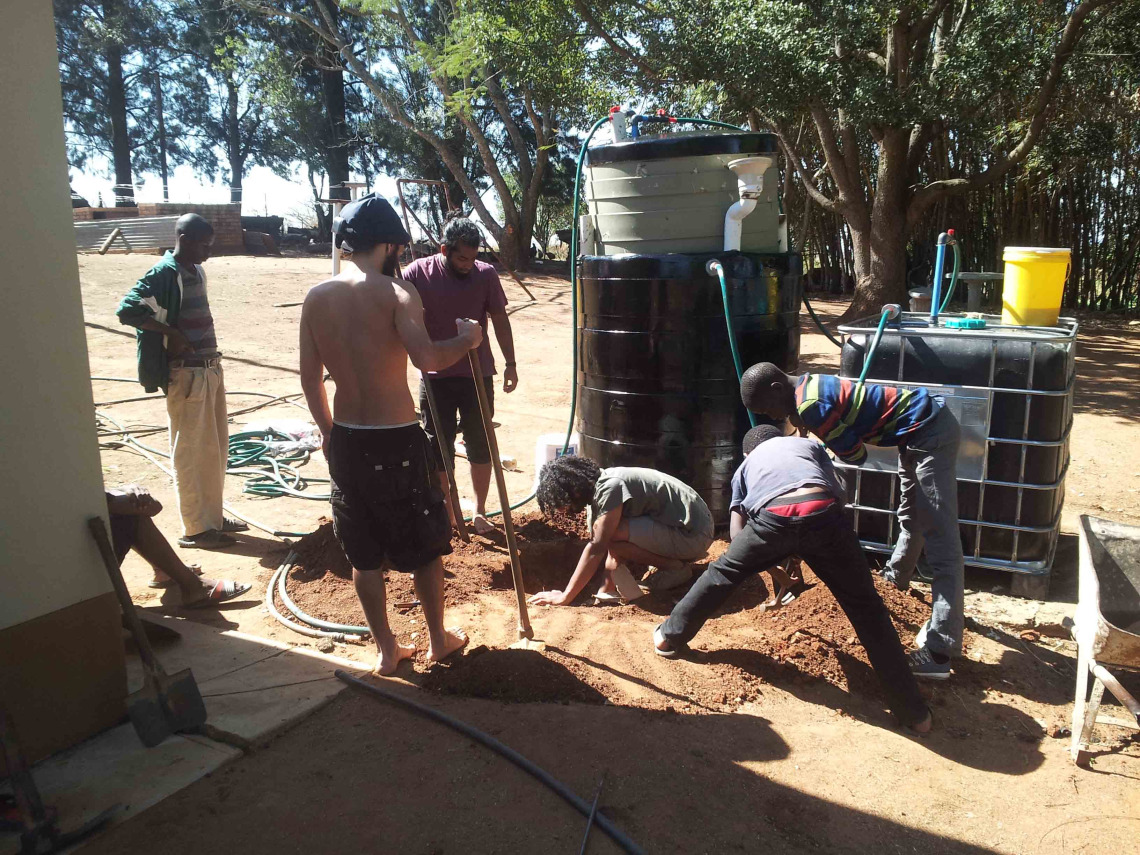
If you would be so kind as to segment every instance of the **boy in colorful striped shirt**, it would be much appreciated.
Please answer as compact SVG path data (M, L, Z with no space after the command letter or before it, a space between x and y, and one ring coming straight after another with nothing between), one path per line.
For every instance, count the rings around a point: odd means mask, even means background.
M964 613L964 561L958 525L956 466L961 427L951 411L926 389L863 384L833 376L808 373L796 379L770 363L759 363L746 370L741 381L742 401L750 411L773 418L787 418L797 427L809 430L843 461L857 466L867 458L866 444L899 448L900 501L897 515L901 533L882 575L903 591L907 588L923 549L932 571L932 617L917 640L919 649L909 655L911 667L917 678L946 679L950 674L950 658L961 653Z

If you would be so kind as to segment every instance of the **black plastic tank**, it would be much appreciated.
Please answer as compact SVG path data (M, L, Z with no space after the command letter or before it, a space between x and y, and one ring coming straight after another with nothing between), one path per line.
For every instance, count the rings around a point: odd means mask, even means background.
M931 333L926 323L910 318L900 332L890 326L877 349L868 372L868 382L918 384L929 387L958 387L990 401L984 424L984 464L979 478L958 479L960 529L967 562L1039 572L1051 562L1064 495L1064 477L1069 459L1068 439L1072 421L1076 329L1037 330L1032 328L991 327L984 330ZM890 546L898 532L889 518L898 508L897 475L865 470L860 473L857 500L855 478L848 477L849 498L860 505L890 511L889 515L859 514L858 526L861 539ZM841 375L859 377L872 334L868 331L851 332L841 354Z
M582 453L604 466L641 466L659 469L692 485L707 502L718 525L728 524L731 476L742 459L740 444L751 424L740 399L718 279L704 270L709 258L721 259L727 274L729 308L744 368L758 361L771 361L789 371L795 370L799 352L798 308L802 267L800 255L733 253L602 256L585 256L580 261L578 419Z

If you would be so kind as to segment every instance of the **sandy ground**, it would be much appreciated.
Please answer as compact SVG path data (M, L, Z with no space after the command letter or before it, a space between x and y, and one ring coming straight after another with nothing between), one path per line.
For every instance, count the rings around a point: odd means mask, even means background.
M605 811L651 851L774 851L1022 852L1129 851L1137 830L1140 745L1106 729L1091 773L1068 763L1067 740L1047 735L1069 717L1074 663L1071 646L1055 639L1024 639L1002 617L1019 609L994 592L1009 581L1000 574L969 574L967 611L975 620L956 679L928 691L940 728L929 740L912 741L893 729L865 665L844 653L845 638L803 639L808 660L834 664L830 673L785 649L773 658L777 621L788 622L787 648L802 619L753 615L746 593L699 637L692 662L668 662L652 655L647 635L672 602L666 597L617 609L563 608L532 613L536 634L550 645L548 656L504 650L515 637L514 600L506 586L457 574L448 618L471 632L473 653L448 669L427 669L422 661L387 683L482 727L540 763L588 798L606 771ZM371 699L346 696L261 751L159 805L91 845L90 851L138 851L162 836L168 851L322 851L345 847L391 852L576 851L584 825L573 812L482 748ZM1140 519L1137 406L1131 391L1140 361L1140 329L1125 323L1086 323L1080 340L1077 409L1055 598L1073 599L1074 524L1079 513L1102 514L1128 523ZM222 258L209 261L211 297L230 390L297 393L297 309L271 306L297 300L327 272L327 260ZM570 379L569 289L564 277L528 276L535 304L507 279L520 369L520 388L497 398L500 446L521 471L507 473L509 495L523 497L533 484L533 437L565 429ZM149 568L133 555L123 566L138 605L219 626L304 644L266 614L260 595L288 548L279 540L255 531L227 553L191 553L209 573L253 583L255 592L212 613L182 612L176 594L148 591ZM141 256L82 257L80 261L92 375L131 378L135 373L133 335L113 317L118 298L155 259ZM230 478L226 497L239 511L280 530L310 531L328 507L319 501L243 497L239 479ZM180 533L170 479L134 452L105 450L102 463L107 484L142 482L167 506L158 524L173 541ZM164 425L166 411L161 399L98 407L131 425ZM805 326L802 363L818 370L837 366L834 346ZM142 394L137 384L93 381L96 403ZM305 417L299 408L279 405L234 418L233 431L252 419ZM337 644L336 654L368 660L368 648ZM506 566L500 543L486 542L487 560ZM398 630L416 632L414 611L394 618ZM313 478L327 474L319 454L304 469ZM234 394L230 411L257 401ZM156 433L150 443L165 450L166 434ZM460 490L471 491L461 462ZM828 318L842 307L823 304ZM535 685L553 687L536 698Z

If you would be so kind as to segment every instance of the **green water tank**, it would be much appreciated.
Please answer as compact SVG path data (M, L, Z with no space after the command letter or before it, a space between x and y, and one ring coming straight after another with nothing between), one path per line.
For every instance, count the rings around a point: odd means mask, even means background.
M586 193L589 209L582 222L582 252L588 255L656 254L717 252L723 248L725 211L739 200L737 177L729 167L731 161L752 156L772 156L773 164L765 173L762 193L753 212L743 220L741 252L787 252L786 228L779 210L779 174L775 162L779 141L771 134L744 132L738 133L681 133L596 146L588 149Z

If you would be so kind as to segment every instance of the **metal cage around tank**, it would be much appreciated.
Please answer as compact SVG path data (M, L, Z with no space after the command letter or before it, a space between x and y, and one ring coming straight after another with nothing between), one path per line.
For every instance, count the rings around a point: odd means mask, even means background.
M962 424L962 439L958 460L959 522L966 564L1047 578L1051 571L1057 545L1069 457L1069 439L1072 426L1077 321L1062 317L1055 327L1005 326L998 316L986 316L986 329L970 330L931 326L927 315L904 313L898 326L888 327L868 371L867 381L906 387L922 386L941 396ZM865 549L889 554L897 540L899 492L896 450L871 448L867 462L857 467L838 463L845 478L856 527ZM858 378L878 318L860 320L838 328L846 336L841 360L841 376Z

